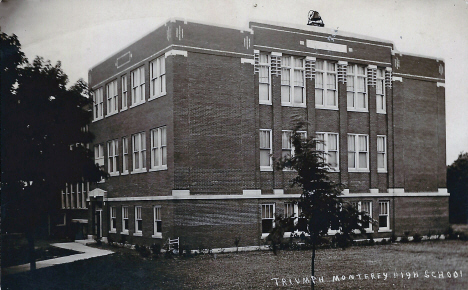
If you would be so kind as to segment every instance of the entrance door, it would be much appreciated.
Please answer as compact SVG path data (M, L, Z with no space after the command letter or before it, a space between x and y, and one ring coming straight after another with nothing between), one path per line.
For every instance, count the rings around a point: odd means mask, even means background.
M102 236L102 209L97 209L95 213L95 232L98 238L101 238Z

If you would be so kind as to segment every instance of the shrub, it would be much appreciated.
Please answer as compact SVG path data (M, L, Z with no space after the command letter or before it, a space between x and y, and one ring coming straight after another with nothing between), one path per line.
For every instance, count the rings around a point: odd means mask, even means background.
M122 246L123 247L126 243L126 235L121 235L120 243Z
M410 232L409 231L405 231L404 234L405 236L400 239L402 240L399 240L403 243L408 243L409 241L409 236Z
M374 246L375 244L375 242L373 238L373 234L369 233L367 235L368 241L368 245L370 246Z
M151 245L151 251L153 255L153 258L158 258L161 252L161 246L162 245L158 244L155 243Z
M235 237L234 243L236 247L236 252L238 252L239 242L240 244L241 237Z
M383 238L380 243L382 245L387 245L388 243L388 241L384 238Z
M422 237L419 233L415 233L413 237L413 241L417 243L421 242L422 241Z

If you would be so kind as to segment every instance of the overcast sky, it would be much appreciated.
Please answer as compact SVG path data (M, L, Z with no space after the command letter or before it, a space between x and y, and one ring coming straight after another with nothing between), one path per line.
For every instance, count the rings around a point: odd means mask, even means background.
M174 17L227 26L248 27L248 20L271 21L303 25L307 24L307 12L312 9L319 11L326 27L389 40L395 44L396 49L404 53L419 54L444 59L446 65L447 164L451 164L462 150L468 153L468 0L396 0L391 1L359 0L284 1L244 0L203 0L199 1L177 0L157 0L153 1L137 0L42 0L3 0L0 4L0 22L1 30L9 34L15 33L22 44L22 49L31 61L37 54L54 62L61 60L63 69L73 84L80 78L87 80L87 71L96 64L156 28L170 18Z

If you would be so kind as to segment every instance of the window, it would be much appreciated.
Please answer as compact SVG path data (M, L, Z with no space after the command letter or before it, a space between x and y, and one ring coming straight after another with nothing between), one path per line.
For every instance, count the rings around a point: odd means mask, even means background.
M259 103L262 104L271 104L271 92L270 85L271 81L270 66L270 55L262 53L259 56Z
M98 120L103 118L103 90L104 89L100 88L96 90L93 95L93 112L94 120Z
M128 206L122 206L122 233L124 234L128 234L129 225L128 220Z
M305 106L306 102L305 97L305 88L304 65L304 60L305 59L291 56L283 56L282 61L281 88L281 99L282 105L290 106L289 105Z
M127 75L125 75L121 77L122 93L122 110L128 109L127 108L128 97L127 90L128 92L127 81Z
M282 158L286 158L290 156L294 156L294 147L292 143L292 139L293 131L291 130L283 130L282 133ZM297 134L300 134L301 138L304 140L306 139L306 135L307 135L305 131L297 131Z
M387 167L386 148L386 136L377 136L377 164L378 172L383 172L383 173L387 172Z
M108 171L111 175L114 174L118 174L118 140L116 139L111 141L107 142L108 160Z
M114 114L118 112L118 96L117 85L117 81L114 81L106 85L107 103L107 115L109 115Z
M348 134L348 167L349 171L360 171L369 172L369 160L368 139L368 135L356 134Z
M262 204L262 210L261 214L262 220L262 234L269 234L272 229L273 229L274 225L275 204Z
M141 67L131 72L131 76L132 98L132 106L134 106L145 102L145 81L144 66L141 66Z
M377 69L376 88L376 107L377 105L376 112L378 113L385 114L386 112L386 108L385 87L385 71L382 69Z
M162 127L151 130L151 169L155 169L159 170L163 169L167 169L167 153L166 130L166 126Z
M366 67L358 65L347 65L347 103L348 110L361 111L368 111L367 87L366 80Z
M142 233L142 207L140 206L135 206L135 235L141 235Z
M339 160L338 147L339 149L338 142L338 133L325 133L319 132L321 133L316 133L316 137L317 141L316 146L317 151L321 151L323 154L323 161L328 164L331 171L339 171Z
M271 158L272 150L272 145L271 147L272 141L271 130L269 129L261 129L260 132L260 170L264 170L267 171L272 170L272 156Z
M134 135L132 135L133 160L133 168L134 172L140 172L145 170L146 168L146 143L145 132L141 132Z
M156 98L162 96L166 94L166 87L165 64L165 56L163 55L150 63L150 80L151 78L150 87L150 99Z
M162 236L162 228L161 211L161 207L159 206L155 206L154 209L154 233L153 238L161 238Z
M77 183L77 194L76 198L77 208L81 208L81 184L79 183Z
M99 165L100 166L104 166L104 151L102 143L94 146L95 163Z
M128 173L128 167L129 169L128 162L128 139L127 137L123 137L122 140L123 157L122 160L122 167L123 173Z
M361 201L357 202L352 202L352 205L360 212L365 212L372 220L372 202L370 201ZM363 224L366 230L366 232L372 232L372 223L370 222L366 224Z
M297 214L296 216L297 209L297 205L296 205L293 203L285 203L284 206L285 206L284 211L284 218L288 219L287 220L287 222L285 232L293 232L294 230L294 228L297 222Z
M116 206L115 208L114 206L110 208L110 232L116 232L116 219L117 221L116 212Z
M337 79L337 67L336 63L324 60L317 60L316 63L315 86L315 103L317 108L338 109Z
M386 231L390 229L389 216L389 201L379 201L379 231Z

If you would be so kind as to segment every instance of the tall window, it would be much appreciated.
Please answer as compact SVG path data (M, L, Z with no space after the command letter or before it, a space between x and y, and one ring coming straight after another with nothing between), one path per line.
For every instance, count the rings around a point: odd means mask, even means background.
M286 158L290 156L294 156L294 147L292 143L292 137L293 131L291 130L283 130L282 133L282 158ZM297 131L297 134L299 134L303 140L306 138L306 132L304 131Z
M128 138L123 136L122 141L123 156L122 161L122 173L128 173L129 166L128 161Z
M110 231L112 232L116 232L116 222L117 218L116 215L116 206L115 208L114 206L110 208Z
M141 132L136 134L132 135L133 160L133 171L135 172L142 171L146 169L146 143L145 132Z
M275 204L262 204L262 210L261 214L262 220L262 234L267 234L273 229L274 225L274 224Z
M358 202L352 202L353 205L358 211L363 212L365 212L372 220L372 202L370 201L360 201ZM363 225L367 232L372 231L372 223L370 222L368 223Z
M297 204L291 203L289 202L284 204L285 208L284 209L284 216L287 220L287 222L285 232L293 232L294 230L294 228L297 223Z
M283 56L282 59L281 89L281 97L282 105L292 105L305 106L306 103L305 98L305 88L304 65L304 60L305 59L291 56Z
M108 171L111 175L112 174L118 173L118 139L116 139L108 142L107 141L108 161Z
M103 88L100 88L96 90L93 95L93 112L94 120L98 120L103 118Z
M317 108L321 108L338 109L337 79L337 67L336 63L324 60L317 60L316 63L315 88L315 102Z
M166 126L162 127L151 130L151 169L167 169L167 151L166 130Z
M82 188L81 187L81 183L77 183L77 194L76 198L77 208L81 208L81 192Z
M387 170L386 146L386 136L377 136L377 164L378 172L386 172Z
M118 97L117 82L116 80L106 85L107 103L107 115L110 115L118 112Z
M145 102L145 73L144 66L142 66L131 72L131 76L132 96L132 106Z
M269 129L261 129L260 132L260 169L263 170L272 170L272 160L271 156L272 152L272 141L271 130Z
M270 55L262 53L259 56L259 103L262 104L271 104L271 94L270 85L271 81L270 66Z
M122 233L127 234L128 234L129 227L128 216L128 206L122 206Z
M389 212L389 201L379 201L379 231L385 230L389 230L390 229Z
M385 71L382 69L377 69L376 88L376 107L377 105L376 112L378 113L385 114L386 112L386 107L385 86Z
M162 225L161 212L161 208L160 206L156 206L152 209L154 209L154 233L153 237L162 237Z
M95 162L97 164L99 164L99 166L104 166L104 151L103 144L99 144L94 146L94 150Z
M348 134L348 167L349 171L365 171L365 172L369 170L369 160L368 139L368 135L356 134Z
M339 149L338 142L338 133L326 133L320 132L316 134L317 141L316 146L317 151L321 151L323 154L323 161L329 165L329 169L333 171L339 171L339 160L338 147Z
M127 75L125 75L121 77L122 93L122 110L127 109L128 95L128 90Z
M347 65L347 103L348 110L367 111L368 109L367 87L366 80L366 67L358 65Z
M150 98L156 98L162 96L166 94L166 87L165 64L165 56L163 55L150 63L150 80L151 78L150 87Z
M135 206L135 234L142 234L142 207L140 206Z

